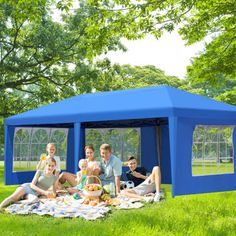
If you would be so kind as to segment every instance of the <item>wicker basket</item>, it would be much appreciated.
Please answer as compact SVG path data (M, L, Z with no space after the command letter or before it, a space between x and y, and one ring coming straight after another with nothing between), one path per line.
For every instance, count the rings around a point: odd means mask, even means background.
M97 197L101 196L103 189L102 191L102 186L101 181L97 176L93 176L94 175L90 176L87 176L85 183L86 183L85 187L83 189L83 194L88 197ZM95 183L92 183L88 184L88 180L92 178L94 178L98 180L99 184Z

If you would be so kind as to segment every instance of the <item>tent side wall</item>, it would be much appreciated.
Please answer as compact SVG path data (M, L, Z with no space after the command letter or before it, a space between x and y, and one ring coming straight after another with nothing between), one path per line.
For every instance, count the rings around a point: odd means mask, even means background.
M171 184L171 176L170 155L169 134L168 125L161 125L160 128L160 133L157 132L157 127L155 126L151 127L147 127L141 128L141 166L145 167L147 170L151 171L153 167L157 165L161 166L162 179L162 183L165 184ZM158 148L158 141L160 141L160 148Z
M153 166L158 165L158 157L156 139L156 131L155 127L144 127L142 128L141 129L141 166L142 166L149 171L151 171L153 167Z
M13 126L7 126L6 124L5 129L5 145L4 149L5 154L4 155L5 161L5 165L4 169L5 169L4 173L5 179L5 183L6 185L19 184L31 181L33 177L35 172L34 171L20 172L13 172L13 154L14 146L13 148L14 142L14 135L15 127Z
M78 165L79 159L84 158L84 154L85 136L85 129L83 128L81 128L81 123L75 123L74 125L74 129L73 138L70 139L74 141L73 146L68 146L68 149L70 153L70 156L67 157L67 171L71 173L76 173L78 170Z
M73 171L74 169L73 163L74 153L74 148L75 144L74 140L75 132L74 126L73 128L70 128L68 133L67 146L67 150L66 167L67 171Z
M4 152L5 164L4 169L5 169L4 173L5 185L21 184L27 182L31 182L34 176L35 171L23 171L25 172L20 171L14 172L13 170L13 166L14 138L15 126L5 125L5 143ZM75 123L73 128L69 128L67 143L67 152L66 167L66 171L72 173L76 173L78 169L78 163L79 157L82 158L84 154L83 148L84 148L85 133L83 128L80 127L80 123ZM31 126L34 127L34 125Z
M170 150L169 131L169 125L160 125L161 131L160 133L161 135L160 143L160 147L161 165L161 180L162 184L170 184L172 183L171 174L171 165L170 154Z
M78 160L82 158L84 158L84 151L83 151L85 143L85 129L83 128L81 128L81 124L79 123L75 123L74 126L74 128L70 128L68 133L67 148L66 168L66 172L67 171L71 173L76 173L78 170Z
M224 120L196 118L189 119L185 118L178 118L174 117L169 119L170 129L171 156L172 174L172 197L179 195L212 192L227 191L236 189L236 175L235 171L231 174L217 174L197 176L192 176L192 153L193 135L194 129L196 125L236 125L235 120ZM235 137L235 131L234 134L234 150L236 150ZM234 171L235 169L235 151L234 152Z

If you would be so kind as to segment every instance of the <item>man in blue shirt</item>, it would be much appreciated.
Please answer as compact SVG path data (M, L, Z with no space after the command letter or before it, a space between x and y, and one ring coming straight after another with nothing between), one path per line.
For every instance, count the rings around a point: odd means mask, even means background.
M111 148L109 144L102 144L100 148L100 154L102 158L101 165L100 163L101 173L100 178L102 182L103 185L108 185L112 182L115 186L116 190L116 194L120 193L120 179L122 172L122 163L120 159L115 156L111 154Z

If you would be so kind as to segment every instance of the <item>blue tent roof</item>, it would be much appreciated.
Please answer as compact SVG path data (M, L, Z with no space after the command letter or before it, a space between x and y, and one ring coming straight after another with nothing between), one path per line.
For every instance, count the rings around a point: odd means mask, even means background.
M94 121L133 119L179 116L184 117L232 118L236 117L236 107L231 105L216 101L203 96L197 95L167 86L159 86L157 87L152 87L106 92L87 94L76 96L26 112L16 115L6 119L6 124L11 125L38 124L86 122Z

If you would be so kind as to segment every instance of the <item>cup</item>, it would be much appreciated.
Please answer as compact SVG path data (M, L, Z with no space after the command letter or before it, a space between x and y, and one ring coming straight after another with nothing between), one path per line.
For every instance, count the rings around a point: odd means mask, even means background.
M44 152L43 154L40 155L40 160L45 161L47 156Z
M51 199L56 197L56 195L52 192L51 192L48 197L49 198Z

